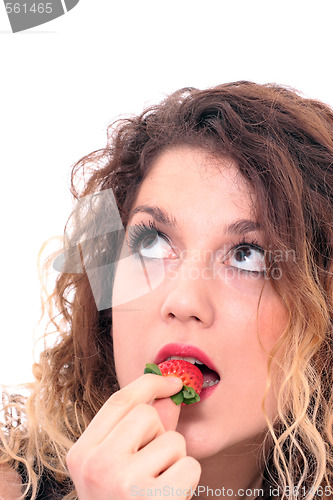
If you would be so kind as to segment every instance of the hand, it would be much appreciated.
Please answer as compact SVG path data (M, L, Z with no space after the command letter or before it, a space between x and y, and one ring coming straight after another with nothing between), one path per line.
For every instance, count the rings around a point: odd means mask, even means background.
M171 489L177 490L177 499L190 498L199 481L201 470L199 462L193 458L186 455L185 439L181 434L175 431L181 409L171 401L170 396L178 392L183 385L178 377L161 377L147 373L111 396L94 418L80 438L72 447L67 456L67 465L80 500L132 500L137 496L146 496L155 497L154 491L157 491L156 498L164 498L160 492L168 490L169 498Z

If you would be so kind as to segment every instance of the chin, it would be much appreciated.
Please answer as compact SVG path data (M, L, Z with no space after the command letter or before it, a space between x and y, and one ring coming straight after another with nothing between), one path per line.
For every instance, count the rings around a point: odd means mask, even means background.
M231 444L230 439L222 435L221 428L219 430L220 435L212 429L212 427L205 425L201 422L193 423L179 422L176 430L185 437L187 454L199 460L212 456L226 448L228 448Z
M200 422L199 420L190 422L185 419L180 419L176 430L185 437L187 454L199 460L206 459L221 452L232 453L239 453L243 454L245 449L248 451L253 445L256 449L260 446L267 431L267 426L263 423L251 426L247 428L243 427L242 432L238 425L227 425L220 422Z

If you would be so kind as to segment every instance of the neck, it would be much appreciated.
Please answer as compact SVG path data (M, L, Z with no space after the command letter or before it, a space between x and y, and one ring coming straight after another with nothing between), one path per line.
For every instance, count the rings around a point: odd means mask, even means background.
M206 459L199 460L202 468L202 472L199 484L196 493L200 498L205 499L218 497L225 498L252 500L259 496L262 496L263 479L264 463L262 457L262 439L256 439L255 443L248 441L234 446Z

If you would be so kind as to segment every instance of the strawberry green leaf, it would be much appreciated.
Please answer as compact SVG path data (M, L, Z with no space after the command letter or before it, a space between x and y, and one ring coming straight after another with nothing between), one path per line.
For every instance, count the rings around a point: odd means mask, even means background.
M162 373L158 366L156 364L148 363L147 363L145 368L144 370L144 374L151 373L162 376Z
M183 395L182 390L180 391L176 394L172 396L171 397L172 400L176 405L180 405L183 401Z
M171 397L175 404L179 406L182 402L187 405L195 403L200 401L200 397L193 388L185 385L183 385L182 390L177 393ZM163 376L159 367L155 364L147 363L143 374L150 373Z
M186 386L184 385L182 390L183 396L183 403L189 405L200 401L200 397L192 387Z
M184 399L183 402L184 404L189 405L200 401L200 397L198 394L196 397L188 399Z
M199 396L193 388L184 385L181 391L179 392L173 396L171 396L171 399L178 405L182 403L186 404L187 405L195 403L200 401L200 397Z
M195 397L196 393L197 394L195 390L191 387L187 386L184 385L182 391L183 389L183 392L184 398L189 399Z

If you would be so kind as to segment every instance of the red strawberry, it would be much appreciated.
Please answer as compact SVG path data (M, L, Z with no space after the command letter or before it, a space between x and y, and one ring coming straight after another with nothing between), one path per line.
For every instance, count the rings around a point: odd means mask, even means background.
M200 370L194 365L188 361L175 359L177 360L171 360L165 361L157 365L148 363L143 373L153 373L164 376L176 376L180 377L184 385L181 391L170 398L178 405L181 404L191 404L200 400L199 394L201 391L203 384L203 376Z
M193 364L188 361L176 359L162 362L158 366L161 371L163 376L169 376L174 375L180 377L184 385L191 387L199 394L201 392L203 384L203 375L199 368Z

